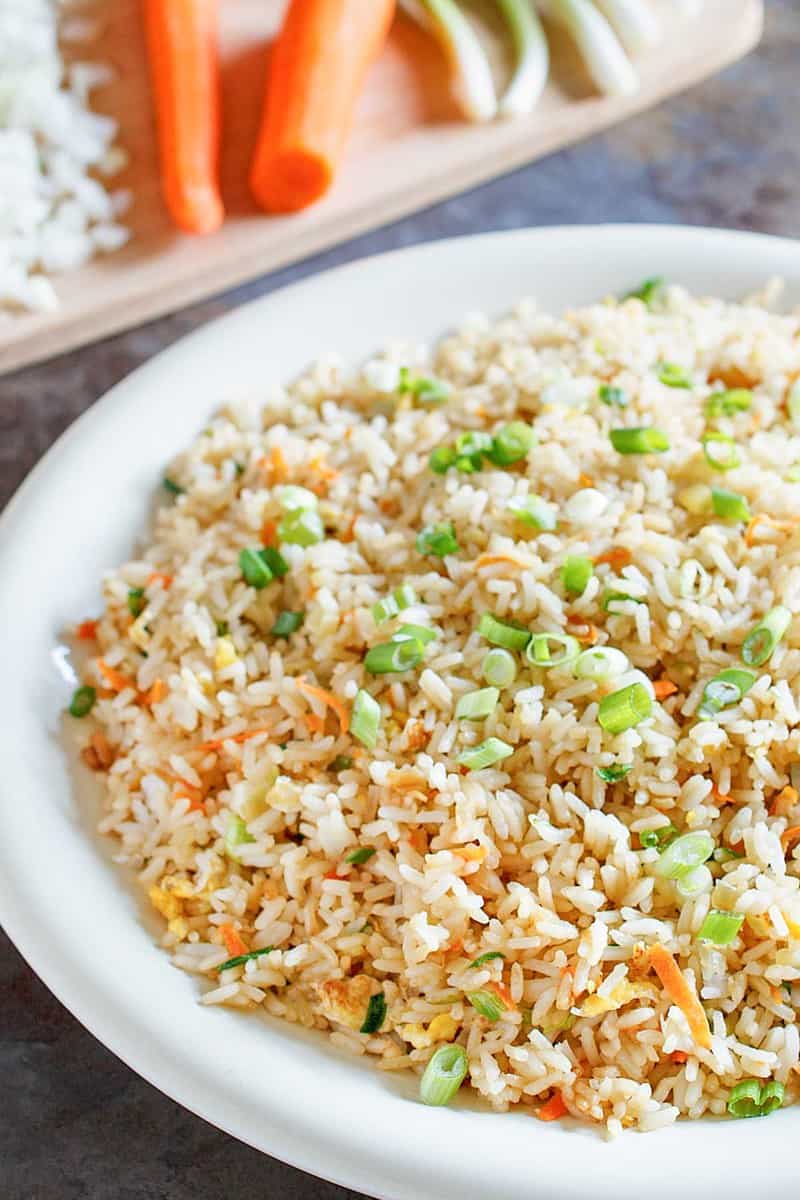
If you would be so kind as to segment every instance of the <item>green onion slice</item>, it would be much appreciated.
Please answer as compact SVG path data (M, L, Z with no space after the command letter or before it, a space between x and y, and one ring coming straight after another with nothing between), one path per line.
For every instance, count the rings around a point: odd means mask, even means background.
M718 430L714 430L705 434L701 440L705 459L709 466L718 471L725 472L741 465L741 458L734 439Z
M516 622L503 620L487 612L481 616L478 627L479 634L492 644L509 650L522 651L526 648L532 636L530 631Z
M364 668L372 674L382 674L407 671L419 665L424 656L424 643L412 637L380 644L373 647L368 651L364 659Z
M662 453L670 449L669 438L662 431L652 427L632 427L614 429L609 432L609 438L614 449L618 452L625 455L651 453Z
M413 376L407 367L401 367L399 373L398 394L412 394L421 404L434 407L444 403L450 395L451 391L450 385L444 381L433 377Z
M318 512L314 509L298 509L287 513L278 526L278 536L283 543L308 547L324 540L325 534L324 524Z
M525 652L527 658L532 665L546 669L561 667L573 662L578 658L580 647L578 640L570 635L558 633L537 633L532 635L527 645Z
M615 386L605 385L601 385L598 390L598 397L600 401L610 407L625 408L628 404L628 399L626 394L623 389Z
M557 517L555 508L537 495L529 494L524 496L511 498L506 505L506 509L522 524L539 530L552 531L557 527Z
M662 276L655 276L646 279L635 289L625 294L622 298L623 302L632 299L639 299L650 309L663 291L666 284L666 279Z
M377 743L381 714L380 706L371 694L363 689L359 689L355 698L351 715L350 730L354 737L369 749L374 748Z
M255 838L248 832L245 821L239 816L231 811L228 815L224 837L224 844L226 852L232 859L237 860L236 848L240 845L255 842Z
M220 964L216 969L220 973L231 968L240 966L246 963L257 959L272 952L274 948L272 945L264 948L248 952L244 954L233 957Z
M258 552L260 557L270 570L275 578L281 578L287 574L289 570L289 565L286 560L276 548L271 547L262 547Z
M143 587L129 589L127 596L127 607L132 616L136 618L143 612L146 606L145 591Z
M420 1083L420 1098L423 1103L432 1106L446 1106L457 1092L466 1076L468 1068L468 1060L464 1048L455 1042L441 1047L434 1052L427 1065Z
M352 851L344 858L344 863L354 865L360 865L366 862L375 855L376 849L373 847L360 847Z
M441 474L446 474L449 469L457 463L458 456L453 448L448 446L438 446L430 453L428 462L430 468L434 473Z
M462 752L458 757L457 762L471 771L483 769L489 767L513 754L515 749L507 743L496 737L490 737L478 745Z
M757 677L754 672L735 668L731 668L721 672L706 684L698 711L698 716L709 719L725 708L738 703L755 682Z
M692 898L704 892L710 891L714 882L713 876L705 864L700 864L685 871L676 878L676 889L683 898Z
M669 821L667 824L651 830L647 830L640 832L639 837L640 843L643 848L656 848L660 852L676 838L678 832L677 828Z
M416 537L416 549L421 554L442 557L458 552L459 547L453 523L449 521L442 521L424 527Z
M717 487L712 487L711 492L712 508L714 515L727 520L740 521L749 521L751 516L746 498L734 491Z
M436 631L424 626L413 624L402 624L393 635L392 641L398 642L411 639L421 642L423 646L435 640L437 636Z
M476 1011L492 1023L496 1022L506 1010L506 1006L497 994L491 991L482 989L465 993L466 997Z
M655 872L663 878L677 880L682 878L690 871L702 865L712 856L714 849L714 840L708 832L699 831L682 835L674 839L663 851L659 860L654 866Z
M468 964L468 969L474 969L483 966L488 962L500 959L505 959L505 954L498 951L490 951L480 955Z
M751 631L744 640L741 651L742 660L749 666L761 666L769 659L788 629L792 619L791 611L784 606L779 605L769 611Z
M738 1118L764 1117L782 1106L785 1092L783 1083L774 1080L766 1082L751 1078L741 1081L731 1089L727 1106L730 1114Z
M645 604L644 600L626 593L610 590L606 590L603 595L602 606L604 611L614 614L615 610L610 605L622 602L632 602L636 604Z
M487 683L497 688L503 688L511 685L515 681L517 670L516 661L511 653L507 650L496 646L488 652L484 658L482 665L482 674Z
M643 684L635 683L603 697L598 707L598 722L605 731L614 734L622 733L636 726L651 715L653 704L650 694Z
M594 573L594 567L590 558L582 556L568 556L561 568L561 579L562 585L567 592L574 595L582 595Z
M727 862L740 859L744 856L742 852L733 850L727 847L717 847L712 856L714 861L721 864Z
M278 615L270 631L271 635L277 637L287 638L293 633L300 629L304 621L305 616L305 612L296 612L285 610Z
M734 941L744 921L744 914L712 909L705 918L697 936L699 940L708 941L720 946L729 945Z
M338 773L351 768L354 760L349 755L338 755L330 762L328 769L332 772Z
M466 720L483 720L494 712L499 699L499 691L497 687L491 686L464 695L459 699L455 711L456 718Z
M521 421L514 421L502 427L494 436L486 455L492 463L499 466L505 466L510 465L526 457L527 453L537 443L536 435L531 426Z
M318 506L318 498L311 490L295 485L284 485L277 492L278 503L285 512L294 512L308 510L316 510Z
M76 689L72 696L68 711L70 715L76 718L84 718L90 713L96 702L96 689L89 685L84 685Z
M705 405L705 414L710 420L721 416L732 417L742 412L749 410L752 404L753 396L751 391L747 389L733 389L715 393L708 398Z
M659 381L666 386L673 388L685 388L687 389L692 387L692 378L686 369L677 364L669 362L663 362L658 365L657 372Z
M245 548L239 554L239 566L246 583L257 590L261 590L271 582L274 576L272 571L262 557L257 548Z
M387 1006L384 993L381 992L373 995L369 998L366 1015L363 1023L360 1028L360 1032L364 1034L371 1034L377 1032L383 1024L387 1013Z
M176 496L185 493L186 489L167 476L162 479L162 487L168 492Z
M629 669L630 663L628 657L616 647L602 646L586 649L580 653L573 667L573 672L577 678L587 678L601 681L624 674Z
M601 780L607 783L615 783L620 781L626 777L633 768L633 764L613 764L608 767L600 767L596 769L596 773Z

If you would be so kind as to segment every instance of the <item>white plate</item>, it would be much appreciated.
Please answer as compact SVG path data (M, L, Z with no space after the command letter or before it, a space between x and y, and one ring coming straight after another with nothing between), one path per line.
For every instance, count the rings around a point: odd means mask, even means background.
M787 277L792 302L800 301L800 243L708 230L642 226L521 231L438 243L358 262L256 301L189 337L133 374L76 423L38 466L0 521L0 660L4 685L0 730L2 821L0 836L0 916L9 934L37 973L85 1026L130 1066L184 1106L252 1145L325 1178L389 1200L603 1200L690 1200L724 1190L727 1200L748 1200L768 1182L773 1192L796 1187L795 1112L785 1110L764 1121L686 1123L649 1136L629 1134L610 1146L594 1130L541 1125L524 1114L497 1115L468 1106L433 1111L415 1102L415 1080L388 1075L332 1051L323 1039L275 1022L197 1004L197 982L172 967L141 919L138 899L90 834L85 781L76 796L60 742L60 718L68 691L53 658L63 626L98 608L97 582L104 568L126 557L142 528L165 463L227 398L261 395L270 383L289 378L320 352L336 349L348 356L364 356L392 333L431 339L475 309L499 314L525 294L556 310L627 289L645 276L662 273L693 288L734 299L776 274Z

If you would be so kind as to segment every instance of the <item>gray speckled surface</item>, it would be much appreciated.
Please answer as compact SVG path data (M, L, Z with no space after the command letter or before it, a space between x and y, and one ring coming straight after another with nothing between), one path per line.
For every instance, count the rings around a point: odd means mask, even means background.
M81 412L132 369L187 332L242 301L329 266L372 253L445 236L538 224L644 221L721 225L795 236L800 235L800 137L797 120L800 68L800 7L797 0L769 0L766 38L757 52L716 79L608 133L481 188L243 288L110 340L0 379L0 504L4 503L44 451ZM184 1111L136 1076L85 1032L47 991L0 934L0 1074L7 1085L0 1123L0 1195L5 1200L200 1200L279 1195L290 1199L343 1200L349 1194L256 1153Z

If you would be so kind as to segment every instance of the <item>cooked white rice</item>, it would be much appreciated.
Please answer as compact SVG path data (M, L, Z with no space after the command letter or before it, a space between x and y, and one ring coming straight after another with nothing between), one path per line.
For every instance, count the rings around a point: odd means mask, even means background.
M552 316L527 303L497 325L475 317L431 351L398 343L359 370L324 361L255 414L230 409L215 419L168 471L184 492L162 506L145 550L104 580L105 608L84 674L99 696L90 718L76 725L90 766L107 770L107 809L102 824L166 921L163 939L176 964L203 979L203 1002L255 1008L330 1032L333 1041L390 1069L422 1069L436 1046L456 1039L467 1051L470 1083L493 1107L538 1109L558 1092L570 1113L607 1127L654 1129L683 1117L725 1113L732 1086L743 1079L776 1080L797 1099L800 932L799 854L787 830L800 823L796 764L800 759L800 623L796 618L745 697L710 721L696 718L703 686L723 668L741 665L740 646L751 627L778 602L800 614L800 483L792 482L800 438L786 411L787 393L800 374L800 321L760 306L693 298L674 286L650 310L637 299ZM598 724L599 700L635 675L604 683L518 661L516 679L484 722L455 720L456 701L480 686L487 645L475 628L487 610L537 631L567 632L619 648L648 679L676 686L641 725L613 737ZM280 485L288 481L317 491L328 535L316 546L281 546L290 570L259 592L243 581L238 553L271 537L280 518ZM659 849L641 849L640 835L670 822L681 832L704 830L741 856L710 862L707 887L690 900L654 871ZM515 467L433 474L427 456L468 429L494 432L512 417L532 422L539 441ZM437 631L419 668L401 675L369 675L362 664L367 647L387 640L399 622L374 623L371 606L404 582L420 599L399 618ZM751 409L712 423L737 441L742 463L721 477L707 465L701 447L707 397L725 387L751 388ZM368 752L298 680L333 692L349 714L359 687L378 698L382 717L376 748ZM704 1049L649 962L655 943L669 950L705 1009L712 1037ZM697 486L720 484L781 524L727 522L698 509ZM672 447L661 455L620 455L609 444L609 428L658 426ZM452 394L443 406L429 409L397 390L399 365L450 382ZM547 533L518 524L505 506L530 490L554 506L559 526ZM710 907L744 914L741 933L725 948L696 938ZM414 542L422 526L450 520L460 549L443 559L419 554ZM598 559L614 548L578 598L564 592L560 569L567 554ZM513 746L514 755L486 769L466 772L458 754L491 735ZM502 1013L495 1023L477 1013L465 994L497 984ZM382 991L388 1012L379 1033L361 1034L368 997ZM269 633L281 610L304 611L304 626L285 641ZM657 377L665 360L686 369L692 386L667 388ZM249 840L225 852L231 813L245 821ZM630 402L624 410L599 402L601 384L622 388ZM633 764L625 780L607 785L597 768ZM220 972L232 954L270 947L272 952ZM377 851L361 866L344 861L359 846ZM608 590L635 597L603 610ZM503 954L476 968L470 962L490 950Z

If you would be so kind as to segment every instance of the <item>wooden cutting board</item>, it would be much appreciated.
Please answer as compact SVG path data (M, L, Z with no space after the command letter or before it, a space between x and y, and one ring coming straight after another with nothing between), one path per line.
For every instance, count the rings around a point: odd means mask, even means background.
M49 315L21 315L0 324L0 373L43 359L152 318L296 260L500 174L604 128L716 72L751 49L761 35L763 0L704 0L697 16L679 18L675 0L650 0L672 29L663 43L638 62L643 87L628 99L597 97L566 38L553 31L551 81L534 115L478 127L461 122L452 101L446 64L437 45L405 17L398 17L384 53L373 69L359 111L348 154L334 189L321 203L293 217L269 217L255 210L246 190L247 167L258 122L270 41L283 12L283 0L226 0L221 4L225 110L222 176L228 218L222 230L208 239L187 238L172 229L160 199L153 130L138 0L110 0L101 37L84 56L112 63L118 74L115 82L93 94L96 109L113 114L121 124L120 142L131 154L131 164L114 182L133 191L135 203L126 219L135 234L127 247L59 278L60 310ZM505 39L496 28L487 38L499 85L507 77L509 64L504 59Z

